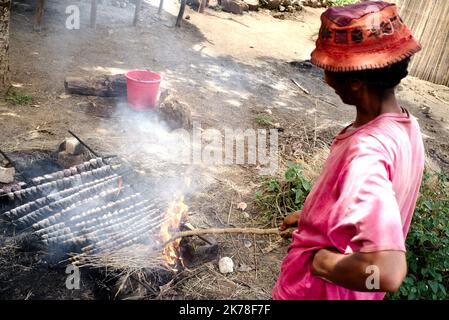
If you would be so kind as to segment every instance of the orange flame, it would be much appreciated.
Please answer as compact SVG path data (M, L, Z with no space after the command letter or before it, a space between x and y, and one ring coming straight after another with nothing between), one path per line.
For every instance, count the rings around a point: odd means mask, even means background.
M165 218L160 231L161 238L163 242L170 240L172 233L178 231L180 224L182 220L187 218L189 208L184 202L184 198L182 197L178 200L174 201L170 203L166 211ZM178 239L166 245L163 250L163 255L168 266L175 271L179 260L179 246L182 239Z

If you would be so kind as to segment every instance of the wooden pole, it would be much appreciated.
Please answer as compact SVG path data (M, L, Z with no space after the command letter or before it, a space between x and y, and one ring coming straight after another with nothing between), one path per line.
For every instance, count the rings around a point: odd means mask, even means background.
M91 24L91 28L95 29L96 27L97 9L98 5L97 0L91 0L91 14L90 18Z
M183 17L186 5L186 0L181 0L181 4L180 9L176 22L176 27L181 27L181 24Z
M136 26L137 25L140 11L141 10L142 0L137 0L136 3L134 18L133 22L133 26Z
M203 13L207 3L207 0L200 0L200 3L198 11L199 13Z
M158 10L158 11L159 16L162 12L164 3L164 0L160 0L160 4Z
M40 30L41 28L43 18L44 10L44 0L38 0L37 3L35 17L35 22L34 29L36 30Z

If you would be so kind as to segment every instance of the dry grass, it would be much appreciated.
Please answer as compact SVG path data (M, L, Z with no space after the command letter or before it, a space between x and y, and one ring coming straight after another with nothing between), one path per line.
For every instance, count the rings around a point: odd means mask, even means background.
M311 154L304 154L295 161L299 163L303 166L303 172L306 178L314 183L319 176L330 152L330 148L326 145L322 145L322 146L315 148Z

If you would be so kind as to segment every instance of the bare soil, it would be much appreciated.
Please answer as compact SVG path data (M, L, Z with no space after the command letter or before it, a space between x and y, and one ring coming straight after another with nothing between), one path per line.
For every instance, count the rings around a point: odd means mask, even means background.
M13 12L11 31L11 67L15 89L32 96L34 102L23 105L14 105L5 101L0 102L1 139L0 148L6 152L33 150L55 150L70 129L81 134L95 150L102 154L110 154L127 141L120 139L120 120L113 114L124 104L123 100L92 97L70 96L64 93L63 81L66 75L114 74L135 68L147 68L160 73L163 78L162 86L191 108L194 120L201 122L203 128L270 128L255 121L260 114L270 115L273 125L282 129L280 136L282 159L294 159L314 152L320 145L329 145L334 135L354 118L354 107L344 105L330 88L324 84L321 71L313 67L292 65L288 62L308 59L316 38L321 10L308 8L287 20L274 19L268 11L251 12L240 16L208 9L202 14L186 8L190 20L184 20L182 28L174 28L178 5L176 1L169 0L161 17L157 15L158 1L146 1L137 27L131 27L134 7L120 8L100 5L97 30L89 29L89 1L76 1L81 9L81 30L65 29L65 9L72 1L47 1L44 26L41 32L33 32L33 12ZM220 246L220 256L230 256L241 269L229 275L219 274L216 261L189 271L187 277L171 288L165 287L159 298L268 299L289 241L269 237L235 236L215 236ZM261 178L256 167L235 165L226 167L206 168L197 193L188 199L192 223L198 227L253 226L267 227L254 204L254 194ZM401 104L420 120L428 154L443 171L449 174L449 88L408 77L397 90ZM13 299L38 298L90 299L99 298L89 288L80 295L64 289L65 274L50 269L46 275L39 279L42 270L34 270L29 259L23 265L16 261L25 276L10 272L0 278L11 283L14 290L0 291L0 297ZM249 219L235 206L240 202L248 203ZM306 95L290 79L294 79L311 93ZM42 290L42 281L49 283L51 277L53 284Z

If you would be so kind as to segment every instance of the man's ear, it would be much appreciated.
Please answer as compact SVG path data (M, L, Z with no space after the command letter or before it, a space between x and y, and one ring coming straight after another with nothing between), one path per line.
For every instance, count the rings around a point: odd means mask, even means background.
M364 86L364 82L359 79L355 78L351 78L349 81L349 85L352 91L358 91Z

